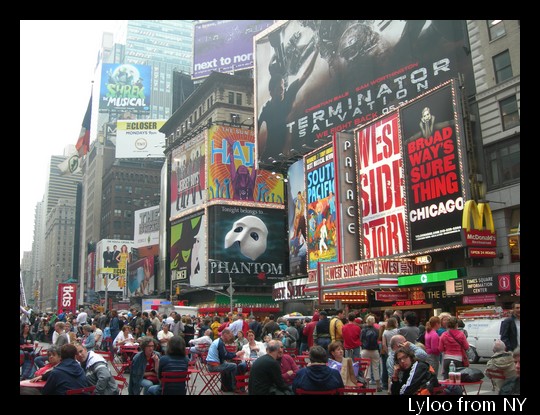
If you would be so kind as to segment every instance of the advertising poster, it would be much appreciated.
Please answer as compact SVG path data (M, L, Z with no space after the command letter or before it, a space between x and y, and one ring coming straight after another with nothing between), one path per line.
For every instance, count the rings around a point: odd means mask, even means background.
M257 34L271 25L274 20L215 20L209 22L197 23L194 27L193 64L192 78L196 79L208 76L212 71L219 72L231 72L239 70L253 68L253 37Z
M75 313L76 309L77 301L77 284L69 283L58 283L57 306L57 310L63 310L64 312L68 312Z
M270 172L256 169L255 162L254 139L253 130L244 128L221 126L212 126L209 131L209 140L208 161L209 165L208 186L208 199L222 199L266 203L284 203L284 188L283 181L278 179Z
M208 226L208 272L210 284L229 284L229 275L234 284L251 285L272 284L277 281L281 281L288 273L287 264L287 240L283 237L286 232L286 212L282 209L275 209L243 206L216 205L208 208L209 221Z
M387 113L414 98L448 80L463 74L468 96L475 93L469 42L465 20L287 20L273 25L255 37L255 112L257 116L256 135L259 159L266 162L270 156L279 160L279 153L290 154L292 149L301 150L303 144L314 148L316 139L324 139L340 131L353 129Z
M165 140L165 135L158 130L165 124L166 120L152 119L144 120L118 120L116 124L116 158L161 158L165 157L162 150Z
M128 269L128 276L127 280L128 294L130 296L139 296L152 294L155 288L154 256L149 257L142 258L129 264Z
M183 212L201 205L206 201L207 196L206 191L205 162L205 146L206 132L203 132L188 140L172 150L171 157L171 178L170 183L171 205L170 212L171 218L176 218Z
M361 218L361 234L363 259L369 259L404 253L409 251L406 228L407 224L405 209L402 160L400 149L399 114L395 112L372 123L356 132L357 144L357 166L359 171L358 184L360 199L359 213Z
M106 64L102 64L101 84L99 98L99 110L112 110L119 111L134 110L146 112L150 111L151 79L151 66L147 65L121 64Z
M171 280L173 284L176 282L188 284L194 286L202 286L207 285L206 272L206 239L205 234L206 228L204 211L199 211L182 219L171 226L170 264L171 276Z
M463 147L460 134L461 128L456 128L458 118L455 108L456 91L451 82L403 107L400 112L402 126L404 167L411 250L415 251L436 246L457 243L461 244L461 229L465 195L464 173L463 168L465 161L462 151Z
M159 205L134 211L134 247L137 248L145 247L159 244L160 207Z
M134 242L130 240L103 239L96 244L97 274L95 291L105 291L107 283L107 291L123 291L123 284L126 280L128 265L131 260L131 251L134 246Z
M317 262L335 262L339 260L339 251L338 247L339 231L337 220L335 185L335 169L333 148L330 144L304 157L305 167L307 219L308 229L307 233L308 243L309 269L317 268Z
M307 232L306 209L306 192L305 187L304 164L303 160L299 160L292 164L288 171L288 202L289 252L289 262L291 275L307 275Z

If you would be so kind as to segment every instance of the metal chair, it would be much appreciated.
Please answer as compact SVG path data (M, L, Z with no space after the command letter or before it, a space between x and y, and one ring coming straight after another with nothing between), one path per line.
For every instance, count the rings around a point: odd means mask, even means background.
M295 391L295 395L337 395L338 393L338 389L322 390L314 391L316 390L306 390L298 388Z
M94 395L95 393L96 385L91 385L93 386L83 387L84 388L71 389L66 391L66 395Z
M485 375L491 380L492 386L492 391L496 390L498 386L497 383L498 383L502 384L506 379L505 371L501 369L494 369L488 368L486 369L485 370ZM497 380L499 380L502 382L497 382Z
M119 394L122 395L124 390L127 390L128 384L127 380L124 376L120 375L116 375L112 377L117 381L117 385L119 390Z
M180 383L185 385L185 393L188 394L189 390L189 385L190 373L187 371L166 371L161 373L160 381L162 388L162 395L166 395L165 390L167 384L176 384Z
M244 373L246 374L240 375L236 375L235 377L236 383L236 387L234 393L235 394L244 395L248 393L249 377L249 372Z
M285 354L289 354L290 356L294 358L295 357L298 355L298 349L296 348L291 348L285 347L283 351L284 351Z

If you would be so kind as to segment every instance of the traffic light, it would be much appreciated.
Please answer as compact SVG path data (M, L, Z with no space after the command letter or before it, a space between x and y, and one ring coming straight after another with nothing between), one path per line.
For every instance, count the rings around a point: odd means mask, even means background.
M176 292L175 290L176 295L179 295L180 293L180 286L176 286Z

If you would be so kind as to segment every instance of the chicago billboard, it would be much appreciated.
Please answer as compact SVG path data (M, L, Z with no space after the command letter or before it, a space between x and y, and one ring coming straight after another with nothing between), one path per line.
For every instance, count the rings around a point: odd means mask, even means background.
M258 144L258 159L266 161L268 157L279 158L280 153L289 154L292 148L302 151L302 144L313 147L316 139L324 139L340 131L353 129L383 115L445 81L463 73L468 94L474 94L474 81L465 20L288 20L274 24L254 38L256 95L255 110L257 117L256 139Z
M253 68L253 37L272 24L274 20L215 20L210 22L198 23L194 26L193 65L192 78L196 79L208 76L212 71L219 72L228 72Z

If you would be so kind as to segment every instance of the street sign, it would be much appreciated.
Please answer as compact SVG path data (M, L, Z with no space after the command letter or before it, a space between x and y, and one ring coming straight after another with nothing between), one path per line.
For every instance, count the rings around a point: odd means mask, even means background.
M233 295L235 291L235 289L231 286L229 286L226 291L230 294L228 295Z

